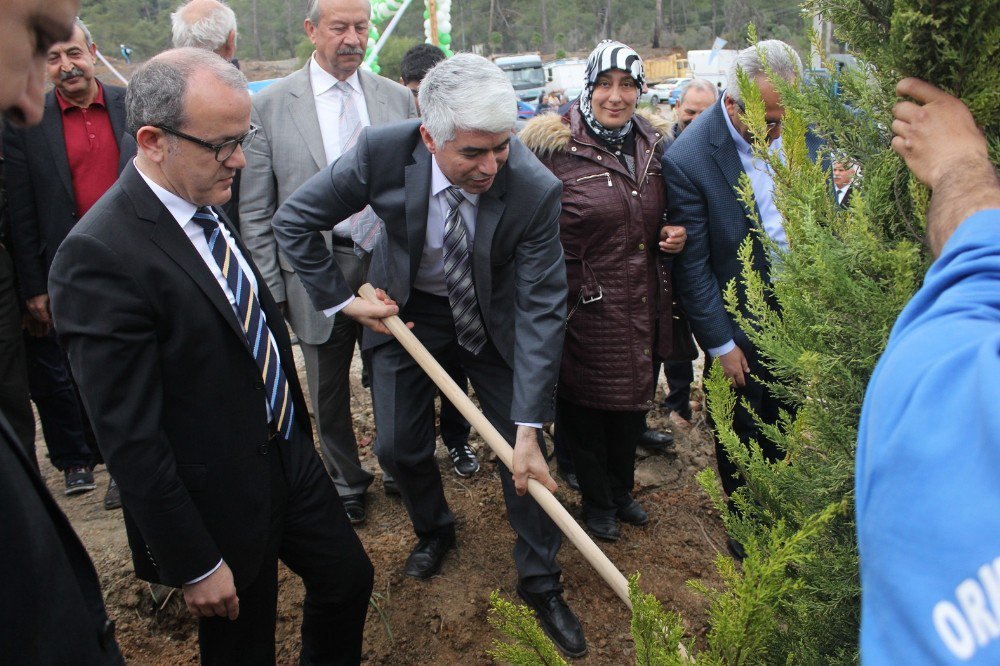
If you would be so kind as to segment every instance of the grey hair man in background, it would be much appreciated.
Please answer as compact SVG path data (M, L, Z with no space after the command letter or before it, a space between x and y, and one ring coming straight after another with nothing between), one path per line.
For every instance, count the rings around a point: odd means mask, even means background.
M764 449L765 455L776 459L780 454L760 432L751 415L743 408L740 398L744 398L765 423L775 423L782 405L765 385L770 376L745 332L738 327L724 306L723 291L730 281L736 279L739 307L746 313L746 292L740 284L741 263L737 251L748 235L753 238L753 265L767 283L770 279L770 257L755 233L749 212L735 192L743 173L750 179L756 211L766 234L781 249L788 247L783 220L775 204L773 175L767 163L753 155L749 130L743 119L744 106L737 75L741 70L759 90L764 103L769 151L782 151L782 121L785 111L777 89L768 78L768 69L789 83L795 81L802 71L800 59L790 46L778 40L766 40L739 52L728 73L727 87L720 99L678 137L663 158L664 176L670 195L667 209L672 223L686 226L689 241L675 262L676 289L696 339L709 358L718 360L737 392L738 398L733 427L743 443L755 438ZM717 440L716 447L720 476L727 495L742 484L735 466ZM810 135L806 140L813 158L820 143ZM730 545L739 557L741 549L734 541Z
M172 43L175 48L190 47L211 50L230 63L236 57L237 21L235 14L229 6L218 0L192 0L171 13L172 27Z
M385 223L384 251L372 263L368 281L399 302L403 319L415 323L413 332L434 357L459 364L472 383L487 418L514 447L513 470L500 469L508 518L517 536L514 552L519 594L532 606L546 631L567 654L580 655L587 651L582 629L563 599L556 556L562 541L560 531L525 490L529 476L555 490L537 439L540 423L551 418L564 327L566 280L558 227L561 183L512 135L516 119L516 96L502 70L479 56L460 54L435 66L424 78L419 93L422 120L369 129L350 152L308 181L279 210L272 225L281 249L301 278L316 308L328 317L341 312L367 326L363 347L372 351L373 392L380 462L394 475L419 541L405 562L405 574L422 580L435 576L456 539L455 518L447 504L434 451L433 427L427 417L434 394L432 381L379 321L396 309L358 299L321 235L335 222L369 206Z
M241 183L240 222L244 238L272 293L284 311L300 343L323 456L353 523L360 524L366 519L366 492L375 477L361 466L350 408L350 365L361 333L359 324L344 315L329 319L315 310L291 264L276 245L270 226L276 210L300 185L348 150L364 127L382 125L418 116L412 93L396 82L360 69L368 40L370 6L367 0L312 0L303 26L315 49L306 66L254 95L252 121L262 129L247 153L247 166ZM343 219L325 236L353 290L364 282L380 225L369 209Z
M117 182L76 226L58 250L50 275L53 319L68 354L106 463L120 485L124 515L136 575L144 580L181 588L189 611L198 619L201 659L204 664L274 663L278 559L302 577L307 591L303 607L302 663L356 664L360 661L363 629L374 571L314 448L311 426L282 316L234 227L217 210L230 196L234 171L245 164L243 149L255 137L245 76L206 50L186 48L163 52L133 73L126 99L128 126L140 149Z

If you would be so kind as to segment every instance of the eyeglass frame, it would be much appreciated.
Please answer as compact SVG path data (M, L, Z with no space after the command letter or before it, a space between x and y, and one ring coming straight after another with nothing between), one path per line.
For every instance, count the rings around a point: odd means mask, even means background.
M187 134L165 125L161 125L157 124L152 126L171 135L187 140L215 152L215 160L220 163L223 163L231 157L235 152L237 144L245 150L252 142L260 128L251 123L248 131L241 136L218 144L213 144L204 140ZM234 146L232 150L225 158L220 159L220 154L223 149L230 145Z

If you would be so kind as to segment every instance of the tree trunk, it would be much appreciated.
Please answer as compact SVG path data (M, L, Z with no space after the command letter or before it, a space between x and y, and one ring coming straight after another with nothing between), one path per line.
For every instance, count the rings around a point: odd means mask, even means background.
M490 6L488 28L486 37L486 41L490 46L492 54L493 47L492 44L492 37L494 30L494 18L496 7L496 0L490 0Z
M606 0L606 3L604 11L604 22L600 38L603 39L612 39L612 21L611 16L612 0Z
M661 48L661 37L663 30L663 0L656 0L656 14L654 26L654 30L652 40L652 48Z
M260 41L258 21L258 0L252 0L251 5L252 38L255 50L256 60L263 60L262 54L261 41Z
M552 48L549 33L549 27L547 9L547 0L540 0L541 18L541 26L542 48L544 52L551 52Z

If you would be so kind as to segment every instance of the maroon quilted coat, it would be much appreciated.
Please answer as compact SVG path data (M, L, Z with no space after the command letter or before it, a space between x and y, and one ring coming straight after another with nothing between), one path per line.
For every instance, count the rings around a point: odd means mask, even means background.
M560 397L576 405L615 411L643 411L651 408L654 390L652 355L655 351L665 358L670 349L670 264L657 246L666 200L660 161L665 126L655 127L638 113L635 117L636 175L634 179L618 159L587 132L576 104L562 117L551 113L531 120L518 136L563 183L562 212L559 221L568 277L567 326L558 390ZM658 319L668 325L658 327Z

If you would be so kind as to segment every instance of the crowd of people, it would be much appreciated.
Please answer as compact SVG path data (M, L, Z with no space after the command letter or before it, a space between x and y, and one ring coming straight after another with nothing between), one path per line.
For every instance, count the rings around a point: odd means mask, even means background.
M382 485L402 500L418 542L402 566L406 575L425 582L440 573L457 540L435 457L435 386L382 321L397 314L461 386L471 384L485 416L515 448L511 470L497 463L514 544L517 591L561 651L573 658L588 652L582 626L562 595L559 529L526 491L529 478L554 491L540 427L554 420L560 474L581 492L585 526L598 539L613 541L649 520L633 493L636 447L668 447L670 438L646 425L663 365L676 424L689 423L694 343L723 368L738 395L734 431L774 460L783 455L760 434L783 410L758 351L724 305L724 289L735 279L738 308L746 310L738 250L749 238L753 268L769 282L773 260L753 221L780 251L788 245L769 164L756 152L738 80L745 75L764 101L767 152L781 154L784 108L774 77L794 83L803 66L791 46L771 39L739 52L723 91L696 78L682 91L674 124L637 109L646 78L640 54L620 41L604 40L589 54L581 96L561 113L540 114L516 133L516 96L504 72L484 58L420 45L406 55L399 84L360 68L368 40L370 6L366 0L312 0L303 25L315 50L305 66L251 98L236 61L237 17L221 0L191 0L172 14L174 47L139 65L125 91L94 76L96 46L73 1L15 1L1 8L7 39L0 52L9 227L0 256L0 480L2 568L19 608L4 607L0 652L25 663L122 663L92 563L38 473L31 399L37 407L49 455L71 495L95 489L93 466L104 462L113 478L103 506L122 510L137 577L179 589L199 628L200 659L207 664L274 663L278 560L303 579L302 664L358 664L374 569L354 528L366 520L366 496L376 476L360 464L350 408L349 365L359 345L373 402ZM984 606L996 602L998 552L977 503L997 495L989 477L993 423L953 423L944 449L928 439L929 373L969 371L947 377L957 401L981 398L996 358L996 221L1000 189L981 134L961 102L922 81L901 81L892 146L933 193L927 229L938 263L898 324L866 398L858 456L858 519L864 587L862 657L891 664L902 635L922 637L906 647L913 660L997 656L1000 616ZM466 420L442 397L439 429L460 477L479 471ZM914 513L910 494L900 506L897 484L926 485L925 475L951 475L948 497L961 493L964 515L942 509L932 491ZM928 516L941 516L900 577L895 543ZM830 199L847 208L858 168L840 159L831 170ZM727 495L745 481L723 447L716 445L720 476ZM289 326L302 351L319 444L294 364ZM947 537L949 556L929 569L922 554ZM934 348L933 367L914 366L915 348ZM749 178L754 211L736 193L742 176ZM377 286L378 303L355 296L364 281ZM809 157L823 159L821 141L809 134ZM42 97L41 71L54 88Z

